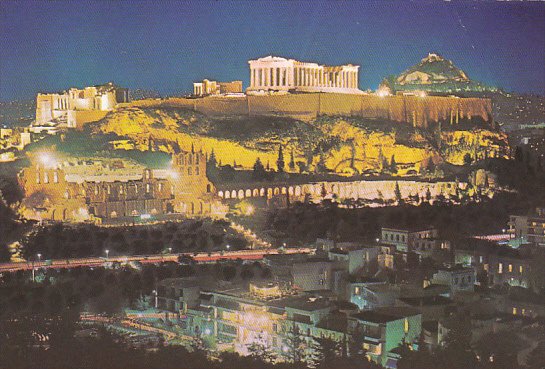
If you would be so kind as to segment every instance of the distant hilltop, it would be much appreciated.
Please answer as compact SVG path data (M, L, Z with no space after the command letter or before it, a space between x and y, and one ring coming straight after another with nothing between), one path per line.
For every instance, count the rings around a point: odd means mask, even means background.
M450 93L466 91L496 91L497 88L486 86L479 82L471 80L465 72L459 68L455 66L453 62L436 53L430 53L418 63L397 76L391 76L385 79L381 84L381 88L388 88L394 91L410 91L417 90L442 93Z

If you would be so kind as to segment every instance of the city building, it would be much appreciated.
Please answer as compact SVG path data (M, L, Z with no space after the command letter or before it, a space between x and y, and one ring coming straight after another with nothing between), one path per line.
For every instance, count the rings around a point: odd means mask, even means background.
M468 240L467 242L458 244L454 252L455 263L468 267L472 267L475 271L476 275L484 275L488 284L493 285L499 285L507 283L513 286L529 287L530 276L532 248L523 247L516 249L504 245L500 245L482 240Z
M199 97L211 95L220 95L235 94L239 94L243 93L242 82L243 81L220 82L205 79L202 81L193 83L193 95Z
M357 94L363 93L358 87L358 72L359 66L350 64L338 66L326 66L310 62L305 62L274 56L269 56L254 60L249 60L250 72L250 86L247 90L247 93L251 94L263 92L282 91L287 92L327 92Z
M367 351L367 355L369 359L387 368L394 368L397 361L395 356L391 352L401 345L411 345L417 342L421 334L422 328L422 316L418 311L411 308L401 307L385 307L361 312L351 315L348 322L348 329L352 336L358 335L363 343L363 348Z
M401 293L401 290L399 286L390 284L385 282L375 281L356 281L350 283L350 302L356 304L360 310L371 310L383 307L394 306Z
M515 237L520 238L529 243L541 246L545 246L545 207L538 207L529 215L511 215L509 223L509 233Z
M33 160L32 166L23 169L18 176L19 182L24 191L25 198L22 203L22 211L24 216L31 219L65 221L75 221L94 220L100 222L113 218L127 219L137 217L144 219L164 214L177 213L191 216L198 215L217 215L224 211L224 207L215 197L215 188L206 175L206 162L204 152L179 152L173 155L172 167L167 170L153 170L139 167L125 168L123 163L111 163L106 166L101 161L85 163L58 162L48 154L42 154Z
M113 110L117 104L129 101L128 89L119 87L111 82L105 84L87 87L82 89L72 88L66 91L59 93L38 93L36 101L36 119L34 125L38 127L44 126L49 123L53 123L64 127L75 128L86 122L94 120L98 120L105 116L106 112ZM81 114L79 112L88 112Z
M451 267L440 268L437 273L434 274L431 281L433 284L444 285L448 286L453 294L460 292L470 292L474 291L474 287L476 280L476 273L474 269L460 265L450 266Z
M408 252L418 252L423 250L428 251L432 247L447 247L446 244L439 242L430 242L438 238L439 234L438 230L432 227L418 228L389 228L383 227L381 231L381 242L384 244L396 246L397 251Z

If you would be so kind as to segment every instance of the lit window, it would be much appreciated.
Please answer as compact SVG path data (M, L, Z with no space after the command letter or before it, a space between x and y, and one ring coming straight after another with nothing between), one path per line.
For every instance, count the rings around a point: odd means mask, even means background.
M190 167L188 167L188 175L192 175L192 168Z
M509 264L508 269L509 272L511 273L513 271L513 267L512 264Z
M519 273L522 274L523 272L523 267L521 264L519 267Z
M146 193L149 193L150 191L150 185L148 182L146 185Z
M409 329L409 323L408 318L405 318L404 323L404 332L407 333L408 333Z
M54 183L58 183L58 172L56 171L55 170L53 179Z
M49 183L49 177L47 172L44 172L44 183Z
M517 315L517 308L515 307L513 307L512 312L513 315Z
M357 295L361 294L360 293L360 287L355 287L354 293Z
M199 172L199 168L198 165L195 169L195 175L199 175L200 171Z
M499 274L503 273L503 265L504 264L500 263L498 265L498 272Z
M40 184L40 174L38 171L36 174L36 183L39 184Z

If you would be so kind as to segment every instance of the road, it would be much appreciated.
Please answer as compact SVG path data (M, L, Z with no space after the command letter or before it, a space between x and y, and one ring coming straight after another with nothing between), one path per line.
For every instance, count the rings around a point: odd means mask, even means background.
M274 249L264 249L250 250L230 251L206 253L199 253L195 255L191 253L167 254L140 255L128 256L111 256L107 258L104 257L64 259L57 259L44 261L0 263L0 272L14 272L22 270L42 269L43 268L47 269L51 268L56 269L82 267L99 267L103 266L107 263L117 263L140 262L144 264L149 264L165 262L169 261L176 262L179 256L190 256L197 262L214 262L220 260L234 260L238 259L247 260L260 260L266 255L283 253L287 254L302 253L311 253L314 249L306 248L288 248L281 251Z

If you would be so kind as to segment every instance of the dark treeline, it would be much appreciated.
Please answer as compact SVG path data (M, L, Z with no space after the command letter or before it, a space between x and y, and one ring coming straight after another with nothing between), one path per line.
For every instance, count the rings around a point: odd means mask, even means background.
M23 250L23 256L29 260L35 259L37 253L41 253L42 259L55 259L85 257L104 257L106 248L111 256L118 255L151 254L165 252L169 249L173 252L207 252L219 249L223 244L228 244L234 249L241 249L246 247L246 241L231 230L228 222L219 220L204 220L189 220L179 223L168 223L150 226L118 227L101 227L87 224L81 225L66 225L59 223L53 225L36 228L34 232L22 240Z
M496 233L505 228L510 214L526 213L530 205L515 201L516 195L506 193L502 193L487 201L463 205L437 204L431 205L425 202L419 206L403 205L392 207L371 208L367 207L353 209L339 207L337 203L325 201L321 205L296 203L287 209L277 209L270 212L267 218L265 228L274 230L279 237L292 238L301 242L314 242L316 238L329 237L339 241L365 240L370 242L380 235L380 228L384 226L399 227L436 226L443 237L454 238L461 238L478 234Z

